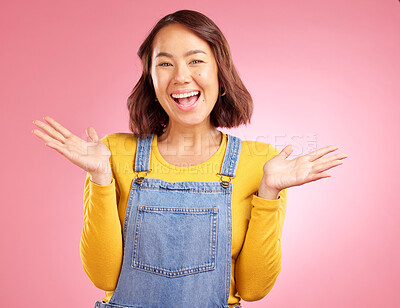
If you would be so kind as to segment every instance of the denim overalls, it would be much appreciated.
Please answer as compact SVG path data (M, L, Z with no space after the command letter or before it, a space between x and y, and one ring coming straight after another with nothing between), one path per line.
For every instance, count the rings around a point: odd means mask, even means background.
M228 299L230 291L232 237L232 220L231 213L232 187L231 178L234 178L241 150L241 139L228 135L227 146L220 173L216 173L216 182L197 182L193 181L177 182L168 182L158 179L145 177L150 171L150 158L153 135L143 139L138 138L135 165L136 178L132 182L125 217L123 238L124 244L123 262L117 286L109 302L96 301L95 307L108 308L123 308L127 307L142 308L184 308L193 307L210 308L219 307L228 308Z

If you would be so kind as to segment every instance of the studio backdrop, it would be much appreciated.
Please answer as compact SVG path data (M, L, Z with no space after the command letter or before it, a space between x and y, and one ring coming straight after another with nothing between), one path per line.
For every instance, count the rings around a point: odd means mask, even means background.
M272 290L262 301L242 304L247 308L311 308L400 307L399 235L400 203L399 193L400 71L400 3L396 0L362 0L210 1L145 1L123 0L113 1L20 0L0 2L0 47L1 157L1 244L0 277L1 307L93 307L94 300L101 300L105 293L93 285L82 268L79 247L83 215L83 192L85 173L32 134L33 121L49 115L86 141L85 129L93 125L100 137L117 132L129 132L126 101L141 72L141 64L136 53L141 43L157 20L169 13L182 9L198 10L214 20L228 39L235 65L254 101L254 112L250 126L223 131L244 139L269 143L281 151L288 143L295 147L291 159L328 145L338 145L340 152L349 155L342 167L332 170L332 177L288 189L287 209L282 236L282 270Z

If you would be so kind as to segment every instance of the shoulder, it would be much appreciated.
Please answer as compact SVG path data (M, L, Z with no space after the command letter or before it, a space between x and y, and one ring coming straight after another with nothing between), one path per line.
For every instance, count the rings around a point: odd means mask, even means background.
M236 178L237 183L236 187L242 187L238 189L244 191L244 194L248 196L249 195L255 193L258 189L261 180L263 176L263 167L267 161L279 154L280 150L279 152L272 144L258 141L242 140L242 144L240 156L236 174L237 180Z
M246 174L256 178L259 180L258 177L261 179L264 164L269 160L274 157L280 153L272 144L256 141L242 141L242 146L238 166L238 174Z
M122 133L118 132L120 133L113 133L105 135L101 140L110 150L113 155L118 154L128 154L132 155L136 150L137 138L133 133Z
M246 140L242 142L241 157L248 159L266 161L274 157L280 153L281 152L272 145L273 144L256 141L252 141Z

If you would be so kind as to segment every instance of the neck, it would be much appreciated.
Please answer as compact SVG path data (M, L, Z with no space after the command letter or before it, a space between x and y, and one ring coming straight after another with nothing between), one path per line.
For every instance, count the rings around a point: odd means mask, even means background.
M200 156L209 156L211 151L215 151L215 148L218 148L222 140L222 134L209 122L200 125L192 126L179 125L171 121L162 135L157 138L157 142L160 148L165 155L184 156L189 156L193 155Z

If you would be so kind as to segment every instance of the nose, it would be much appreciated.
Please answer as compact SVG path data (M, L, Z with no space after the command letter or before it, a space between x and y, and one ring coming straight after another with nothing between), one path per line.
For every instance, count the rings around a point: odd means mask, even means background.
M175 71L174 74L174 79L175 83L187 83L191 81L191 73L189 69L186 65L176 65Z

